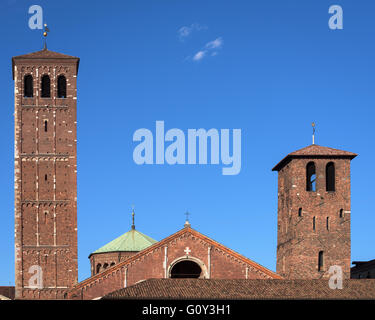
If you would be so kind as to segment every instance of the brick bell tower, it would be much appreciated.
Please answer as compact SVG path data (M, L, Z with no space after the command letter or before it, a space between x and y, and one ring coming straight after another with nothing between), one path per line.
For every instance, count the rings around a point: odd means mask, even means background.
M14 113L15 123L15 286L17 299L64 299L68 290L78 281L77 250L77 226L76 121L77 77L79 58L51 51L46 49L12 58L13 77L15 84L15 109Z
M351 214L350 169L350 161L358 155L353 153L320 146L314 144L289 154L274 167L272 171L278 171L278 229L277 252L277 273L288 279L314 279L325 278L329 276L329 267L335 265L342 266L344 279L350 278L351 253L350 218Z

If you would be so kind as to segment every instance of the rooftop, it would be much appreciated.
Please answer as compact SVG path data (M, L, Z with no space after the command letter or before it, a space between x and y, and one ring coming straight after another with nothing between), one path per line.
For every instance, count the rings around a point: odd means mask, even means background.
M241 279L232 280L216 279L149 279L134 285L111 293L101 299L375 299L375 279L363 279L359 280L353 279L347 280L343 280L343 288L334 290L329 287L328 279L310 280L258 279L251 280Z
M356 158L357 154L350 152L342 150L321 146L314 144L306 147L290 153L279 162L272 170L277 171L281 170L288 162L295 158L305 158L309 157L324 158L347 158L351 159Z
M76 72L78 73L79 61L81 60L77 57L68 55L48 50L46 48L39 51L34 52L17 56L12 57L12 62L13 78L14 80L14 68L16 61L23 60L27 60L34 59L36 60L41 59L45 60L46 59L51 59L49 60L57 59L61 60L62 59L66 60L70 60L77 63L77 68Z
M127 252L137 252L142 250L148 247L157 242L157 241L146 235L132 228L131 230L122 235L108 243L92 253L93 254L111 252L120 252L118 251Z

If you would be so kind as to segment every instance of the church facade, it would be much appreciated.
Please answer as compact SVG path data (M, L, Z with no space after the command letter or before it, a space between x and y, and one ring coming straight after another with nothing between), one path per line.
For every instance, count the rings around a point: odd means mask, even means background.
M77 78L79 58L44 50L12 58L15 87L15 237L16 299L94 299L102 297L114 291L134 285L151 278L252 279L321 279L329 276L329 266L342 267L344 278L350 278L350 162L357 154L335 149L313 145L289 154L272 169L278 172L278 221L277 272L272 271L193 229L187 220L182 229L160 241L155 240L135 229L134 220L130 231L90 254L91 276L78 284L77 243L77 200L76 139Z

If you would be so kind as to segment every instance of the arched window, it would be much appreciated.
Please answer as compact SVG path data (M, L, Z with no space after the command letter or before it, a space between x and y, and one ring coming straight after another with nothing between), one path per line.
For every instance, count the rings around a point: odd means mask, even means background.
M48 75L44 75L42 76L41 85L41 97L44 98L49 98L50 96L50 79Z
M101 268L101 264L99 264L101 263L97 264L96 269L96 273L99 273Z
M64 75L60 75L57 80L57 88L58 86L57 92L58 98L66 98L66 79Z
M108 268L108 263L104 263L103 266L103 268L104 270Z
M322 271L323 269L323 263L324 263L323 259L323 255L324 255L323 251L319 251L318 258L318 271Z
M307 164L306 171L306 191L316 191L316 173L315 164L314 162L310 162Z
M335 167L333 162L329 162L326 166L326 191L335 191Z
M302 217L302 208L299 208L298 211L298 216L301 217Z
M171 271L171 278L199 278L202 272L201 268L196 262L187 260L184 260L174 265Z
M343 218L343 209L340 209L339 216L341 218Z
M24 97L33 97L33 79L32 75L28 74L29 75L25 75L24 80Z
M111 267L115 265L115 262L112 262L110 265Z

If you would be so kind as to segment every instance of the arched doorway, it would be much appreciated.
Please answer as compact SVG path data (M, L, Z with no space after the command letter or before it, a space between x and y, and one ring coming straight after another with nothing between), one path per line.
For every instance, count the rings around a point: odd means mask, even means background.
M170 277L173 278L200 278L202 273L202 269L201 268L196 262L189 260L185 260L178 262L174 265L170 271Z

